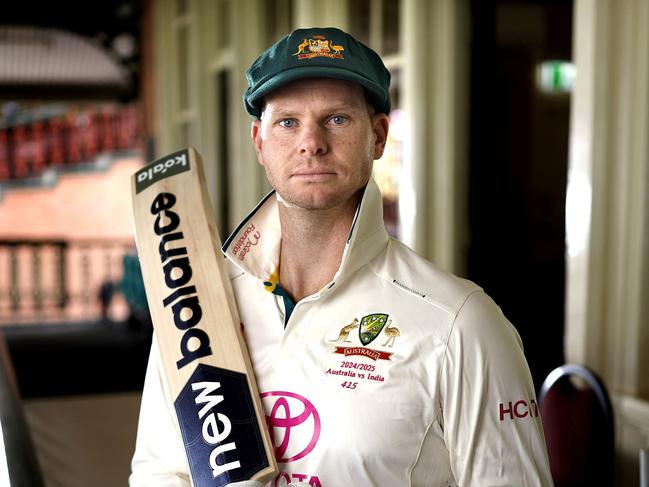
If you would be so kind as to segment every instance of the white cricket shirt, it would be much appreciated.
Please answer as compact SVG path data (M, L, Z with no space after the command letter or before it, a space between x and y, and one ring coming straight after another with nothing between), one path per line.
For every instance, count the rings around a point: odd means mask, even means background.
M552 483L535 393L517 332L490 298L475 284L443 272L388 235L383 225L381 196L374 180L370 180L356 215L338 272L332 281L318 293L297 303L286 323L284 301L276 293L280 230L276 199L268 196L243 222L223 247L232 265L232 282L281 473L271 486L295 485L320 487L376 486L549 487ZM166 391L156 345L154 341L144 390L131 485L188 486L188 469L171 399Z

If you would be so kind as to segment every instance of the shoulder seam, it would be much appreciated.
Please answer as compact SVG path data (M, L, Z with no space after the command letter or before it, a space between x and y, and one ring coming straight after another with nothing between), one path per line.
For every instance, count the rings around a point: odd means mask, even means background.
M448 342L450 339L450 337L454 330L458 315L459 315L469 298L474 294L480 292L484 292L480 288L475 288L468 291L464 297L460 300L458 304L457 309L453 317L450 329L448 335L446 339L446 348L448 348Z
M480 287L475 286L465 291L461 296L459 300L459 305L452 308L441 303L434 301L425 293L412 288L391 276L383 275L376 271L372 262L370 262L367 267L371 270L373 274L382 280L391 284L395 287L414 296L421 299L430 305L452 315L457 314L470 294L481 291Z
M483 290L478 288L479 289L473 289L466 293L463 299L457 308L457 310L453 316L451 325L447 335L446 340L444 346L444 351L441 363L441 367L439 369L437 380L438 387L440 387L442 374L447 364L447 356L449 345L450 338L456 328L457 318L471 296L476 293L483 292ZM441 403L441 399L442 395L441 391L437 391L439 392L438 397L440 397L440 402L439 407L443 414L443 409Z

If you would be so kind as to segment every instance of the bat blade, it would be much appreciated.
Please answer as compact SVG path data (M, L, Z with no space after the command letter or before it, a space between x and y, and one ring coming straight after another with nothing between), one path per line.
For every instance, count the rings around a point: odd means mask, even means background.
M241 331L236 303L220 249L221 245L214 223L214 215L207 192L201 158L196 150L189 148L156 160L135 173L132 180L132 195L136 240L149 306L167 381L180 427L194 487L221 487L235 481L256 480L265 483L273 479L278 472L250 359Z

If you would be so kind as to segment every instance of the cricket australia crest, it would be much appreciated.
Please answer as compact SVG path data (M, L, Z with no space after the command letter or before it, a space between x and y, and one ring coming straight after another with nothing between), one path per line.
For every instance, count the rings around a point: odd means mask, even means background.
M361 343L366 346L376 339L383 329L388 321L388 315L381 313L377 313L362 317L359 327L359 338Z
M293 55L298 57L298 59L310 59L316 57L325 57L333 59L344 59L344 55L340 53L345 50L343 46L335 44L330 40L321 35L314 35L313 38L305 39L299 44L298 49Z
M367 357L373 360L389 360L393 353L383 350L368 348L367 345L373 342L380 334L384 335L385 342L380 344L380 347L393 347L395 341L401 334L400 330L396 326L392 325L393 321L387 313L373 313L362 317L360 321L357 317L341 328L337 338L329 340L331 342L351 343L351 346L335 346L333 353L340 354L347 356L353 356L357 355ZM357 336L361 346L353 345L356 341L355 336ZM358 334L354 331L358 328Z

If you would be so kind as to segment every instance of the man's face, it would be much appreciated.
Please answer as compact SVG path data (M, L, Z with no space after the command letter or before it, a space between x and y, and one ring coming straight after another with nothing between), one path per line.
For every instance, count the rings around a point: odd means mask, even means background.
M293 82L273 92L265 98L265 107L261 119L252 123L252 136L259 163L264 167L269 182L287 203L306 209L328 209L348 204L366 184L371 174L373 160L380 158L383 152L388 129L388 120L385 114L370 114L362 88L357 84L335 79L307 79Z

